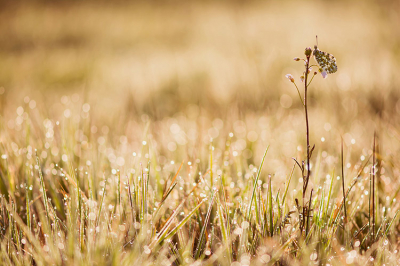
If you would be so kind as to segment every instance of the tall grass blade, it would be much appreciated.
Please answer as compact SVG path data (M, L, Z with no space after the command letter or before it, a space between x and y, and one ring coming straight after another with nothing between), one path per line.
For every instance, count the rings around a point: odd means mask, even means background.
M269 144L264 154L259 168L258 171L256 178L254 181L253 189L252 193L248 206L247 220L250 220L251 213L251 209L252 203L254 199L256 191L256 189L261 172L264 161L269 148Z
M273 211L272 194L272 184L271 177L269 177L268 200L268 205L269 219L270 235L272 238L273 234L273 227L274 229L273 222Z
M159 244L166 239L168 239L172 237L180 228L186 224L186 223L196 212L206 200L202 200L184 219L173 229L172 229L170 233L167 234L168 230L167 232L168 227L162 230L162 234L157 237L156 241L151 244L152 248L153 248L158 244ZM177 212L176 210L175 214Z
M397 216L400 210L397 210L394 216L386 229L384 235L387 236L391 227Z
M217 191L214 191L209 206L206 217L203 223L203 225L200 234L197 247L196 250L195 259L198 259L200 255L202 246L203 244L204 238L206 231L207 226L210 218L211 212L213 206L214 198L217 193Z

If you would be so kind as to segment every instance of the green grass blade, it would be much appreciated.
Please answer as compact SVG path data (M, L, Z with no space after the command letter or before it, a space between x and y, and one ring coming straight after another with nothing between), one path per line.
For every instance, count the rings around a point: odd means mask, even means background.
M196 259L198 259L200 255L201 251L201 248L203 243L206 230L210 217L213 204L215 195L216 195L216 191L214 191L212 198L210 202L206 217L204 222L203 225L202 229L200 233L198 244L196 250L195 260Z
M327 213L329 206L330 201L332 193L332 190L334 178L333 179L334 173L332 173L332 176L330 181L331 181L327 199L326 206L324 208L323 214L323 218L327 217Z
M295 162L292 168L291 172L289 176L289 179L286 186L284 194L282 200L282 205L286 204L285 203L286 198L290 183L295 169L296 164Z
M106 196L106 176L104 179L104 184L102 196L101 202L100 202L98 214L96 223L96 227L98 226L100 221L100 217L102 210L103 205L105 196Z
M231 261L232 255L231 248L229 242L228 232L226 227L224 215L223 208L221 204L219 204L218 209L218 215L220 223L221 229L221 233L223 241L223 243L226 247L227 249L227 255L230 263Z
M268 205L269 219L270 235L272 238L273 234L273 211L272 194L272 187L271 176L269 179L269 184L268 201Z
M252 193L250 201L248 207L247 220L250 220L251 213L251 209L252 203L254 199L255 194L257 185L261 172L264 161L267 153L270 146L268 144L268 146L264 154L259 168L258 171L256 178L254 182L253 190Z
M389 224L386 230L384 235L387 236L392 225L398 214L400 210L397 210L393 218Z
M152 246L153 248L164 240L172 237L180 228L186 224L186 223L195 213L206 200L203 200L178 224L175 228L171 230L171 232L167 234L167 230L163 230L163 234L159 236ZM176 210L175 213L177 212Z

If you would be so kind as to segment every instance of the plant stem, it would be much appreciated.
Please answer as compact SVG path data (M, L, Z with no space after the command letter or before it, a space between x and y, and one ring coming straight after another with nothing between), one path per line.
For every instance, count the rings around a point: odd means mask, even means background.
M302 104L303 104L304 107L304 103L302 98L301 97L300 91L299 90L296 84L297 83L292 83L294 84L296 88L300 99Z
M343 138L341 138L341 168L342 182L343 200L344 217L343 224L344 231L343 238L344 236L343 242L346 243L346 247L347 245L347 218L346 201L346 197L344 181L344 165L343 146Z
M373 149L373 156L372 175L372 241L376 240L375 239L375 170L376 158L375 149L376 143L375 145L376 137L376 132L374 132Z
M344 182L344 166L343 149L343 137L341 140L341 166L342 182L343 198L344 204L343 202L344 211L345 223L347 222L347 218L346 203L345 205L346 201L345 189Z
M307 217L309 216L308 211L306 213L306 202L305 204L306 192L310 175L310 162L309 164L310 158L310 153L309 136L309 132L308 111L307 91L308 87L308 73L310 60L310 56L308 54L307 56L305 69L304 90L305 88L304 99L305 116L306 122L306 129L307 149L307 173L304 181L303 190L303 227L306 215ZM306 236L307 234L309 232L306 232Z
M309 224L310 212L312 205L311 206L312 202L312 198L313 190L312 188L310 194L309 205L307 211L306 229L306 233L305 238L307 238L309 230Z

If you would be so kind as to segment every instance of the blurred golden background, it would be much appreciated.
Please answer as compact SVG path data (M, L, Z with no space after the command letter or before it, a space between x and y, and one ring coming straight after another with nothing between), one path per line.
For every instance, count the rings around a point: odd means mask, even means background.
M208 101L222 105L238 101L260 110L267 108L267 103L287 94L297 103L296 92L284 78L284 74L291 73L299 76L302 66L292 61L293 57L302 56L305 47L315 45L315 35L319 35L319 48L335 55L340 70L325 81L318 79L312 91L331 94L339 91L343 95L359 91L366 97L376 91L389 95L390 90L396 94L395 84L399 84L400 30L399 5L397 1L380 3L369 1L255 1L247 3L239 1L172 2L120 2L113 4L105 2L21 2L2 2L0 14L0 84L12 98L27 95L48 99L55 95L60 95L85 92L89 98L104 109L119 108L130 97L139 110L153 100L149 110L160 116L173 113L180 106L172 103L199 103L207 105Z

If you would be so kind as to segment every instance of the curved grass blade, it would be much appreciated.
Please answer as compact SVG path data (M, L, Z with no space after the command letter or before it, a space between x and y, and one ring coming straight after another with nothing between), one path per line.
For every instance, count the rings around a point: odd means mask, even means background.
M272 196L271 178L270 176L269 181L269 186L268 191L269 189L268 196L268 203L269 219L270 235L272 238L273 234L273 213Z
M391 227L398 214L400 210L397 210L393 218L389 224L386 230L384 235L387 236L387 234L388 234Z
M231 260L231 249L229 244L227 228L226 229L225 221L224 217L223 208L221 204L219 204L218 209L218 215L220 222L221 229L221 233L223 240L224 243L227 249L227 253L229 261L230 264Z
M153 245L152 243L152 248L153 248L164 240L170 238L187 222L206 200L203 200L177 225L171 232L167 234L167 230L165 228L164 230L162 234L162 236L161 234ZM168 228L170 224L169 222L168 226ZM184 203L183 201L182 205ZM174 212L177 213L177 211Z
M215 190L212 196L210 204L208 208L206 219L204 221L203 226L201 229L199 240L199 242L197 245L195 259L197 259L199 258L202 244L203 244L204 236L205 235L208 222L210 219L212 207L214 202L214 199L216 192Z
M270 146L268 144L268 146L264 154L259 168L258 171L256 178L254 182L253 190L252 194L248 207L247 219L250 220L251 212L251 206L254 199L256 189L258 180L260 176L263 164L267 153Z
M215 190L212 197L212 198L210 202L206 217L200 234L198 245L197 244L195 259L198 259L200 255L201 249L203 242L206 230L207 225L209 221L213 204L214 199L216 192Z

